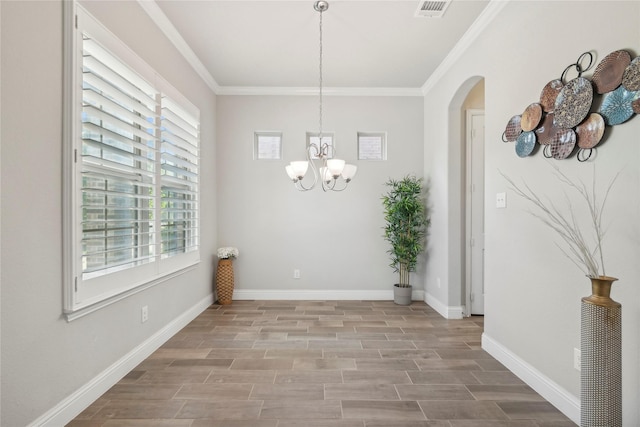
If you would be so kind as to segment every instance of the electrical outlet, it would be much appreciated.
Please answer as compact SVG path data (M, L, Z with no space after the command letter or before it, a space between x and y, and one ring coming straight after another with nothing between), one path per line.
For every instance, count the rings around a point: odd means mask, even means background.
M146 305L141 308L141 322L143 323L147 321L148 319L148 305L147 307Z
M298 269L294 269L293 274L293 278L296 279L300 279L301 275L300 270Z
M496 208L506 208L506 193L497 193L496 196Z
M579 371L581 370L581 350L577 348L574 348L574 368Z

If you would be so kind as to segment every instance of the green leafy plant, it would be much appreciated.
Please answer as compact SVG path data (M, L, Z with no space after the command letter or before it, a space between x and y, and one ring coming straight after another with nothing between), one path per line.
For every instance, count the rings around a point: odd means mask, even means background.
M399 287L410 287L409 278L410 272L415 271L419 254L424 250L426 243L426 234L430 221L427 215L425 201L425 193L422 179L414 176L406 176L400 180L389 179L385 184L388 188L388 192L382 196L386 225L384 229L384 237L391 245L391 249L387 251L391 257L390 267L394 268L394 272L399 272Z

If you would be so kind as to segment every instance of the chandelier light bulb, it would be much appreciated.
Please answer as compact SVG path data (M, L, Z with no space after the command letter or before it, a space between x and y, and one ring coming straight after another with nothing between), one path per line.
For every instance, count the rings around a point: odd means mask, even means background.
M340 159L331 159L327 160L327 167L329 170L333 178L336 179L341 175L345 165L345 161Z
M344 178L346 182L350 182L356 174L357 170L357 166L350 164L346 164L342 170L342 174L343 180Z
M292 161L290 164L291 168L293 172L294 176L300 180L304 177L307 171L309 163L308 161Z
M286 165L285 168L286 172L290 179L294 181L294 182L297 181L297 177L296 177L292 167L291 165Z

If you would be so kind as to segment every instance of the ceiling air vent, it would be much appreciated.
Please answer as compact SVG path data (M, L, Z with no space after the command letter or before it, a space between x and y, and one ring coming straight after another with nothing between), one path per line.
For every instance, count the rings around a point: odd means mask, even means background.
M418 8L415 15L425 17L442 17L452 0L430 1L420 1Z

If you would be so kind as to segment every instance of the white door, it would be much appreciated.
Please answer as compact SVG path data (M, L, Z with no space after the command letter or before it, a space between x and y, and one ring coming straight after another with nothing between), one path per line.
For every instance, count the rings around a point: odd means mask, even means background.
M467 160L466 225L466 283L468 315L484 315L484 309L484 110L467 110L467 135L466 154Z

